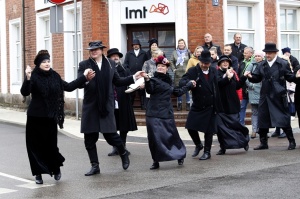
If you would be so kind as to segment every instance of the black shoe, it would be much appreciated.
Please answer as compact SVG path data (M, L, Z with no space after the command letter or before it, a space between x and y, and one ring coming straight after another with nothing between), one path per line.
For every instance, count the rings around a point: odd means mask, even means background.
M194 157L198 156L199 152L203 149L203 146L201 142L200 144L196 145L195 149L192 155L192 157Z
M85 176L89 176L97 174L100 174L100 171L99 164L95 164L93 163L91 168L89 172L85 174Z
M178 103L177 106L177 111L182 111L182 103Z
M186 103L186 111L190 111L190 103Z
M286 138L286 133L282 132L284 133L282 133L277 137L280 138Z
M211 156L210 152L204 152L203 155L198 159L201 160L206 160L211 158Z
M42 175L36 175L35 180L36 184L43 184L43 182Z
M54 179L57 181L61 179L61 172L59 168L59 171L56 173L54 173Z
M120 155L122 162L122 166L125 171L129 166L130 164L130 161L128 155L129 155L127 151L125 149L125 153L122 155Z
M249 145L248 145L244 147L244 150L247 151L249 150Z
M288 150L292 150L296 148L296 144L295 141L290 141L288 148Z
M118 151L116 147L113 147L112 153L111 151L108 155L109 156L115 156L119 155Z
M268 145L266 144L260 144L259 146L254 148L254 150L263 150L268 149Z
M179 159L178 161L178 165L183 165L184 161L184 159Z
M274 131L271 135L271 137L276 137L280 136L280 131L278 132L279 131Z
M224 155L226 151L226 149L222 149L222 147L217 153L216 155Z
M150 168L150 170L154 170L159 168L159 162L154 162Z

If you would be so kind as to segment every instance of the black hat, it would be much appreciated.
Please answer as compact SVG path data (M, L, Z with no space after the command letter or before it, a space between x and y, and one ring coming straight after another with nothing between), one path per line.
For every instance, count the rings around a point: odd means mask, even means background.
M226 61L225 60L229 62L230 66L232 65L232 62L230 58L228 58L230 57L226 55L222 55L222 57L221 55L218 61L218 67L220 65L222 61Z
M266 43L265 45L265 49L261 50L264 52L277 52L280 51L276 48L276 44L274 43Z
M137 39L133 39L132 45L140 45L141 47L140 41Z
M101 48L102 49L107 47L103 45L102 42L103 41L93 41L89 43L89 47L85 49L87 50L91 50Z
M119 52L118 48L112 48L108 50L107 53L107 57L109 58L114 54L118 54L121 59L123 56L124 55L120 52Z
M203 51L202 51L200 56L197 58L203 63L211 63L212 60L210 51L209 50L205 50Z
M291 53L291 48L287 47L282 49L280 50L282 50L282 54L285 54L286 52Z
M41 63L45 60L50 60L50 55L47 50L40 50L36 56L34 60L34 64L38 67L39 67Z
M149 43L149 47L151 47L152 44L155 43L158 45L158 40L155 38L153 38L149 40L148 43Z

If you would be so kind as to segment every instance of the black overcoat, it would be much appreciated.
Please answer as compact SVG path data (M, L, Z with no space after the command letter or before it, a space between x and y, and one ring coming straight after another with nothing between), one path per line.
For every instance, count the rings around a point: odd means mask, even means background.
M106 117L100 117L100 114L98 110L96 95L96 91L97 85L96 78L94 78L86 84L84 86L84 96L82 108L81 129L81 133L91 133L95 132L108 133L116 132L116 125L114 113L115 105L114 90L113 86L121 86L128 85L135 82L132 76L126 77L120 77L117 71L115 66L115 62L107 58L103 54L102 59L102 67L110 67L110 74L109 81L106 83L109 88L108 96L107 109L109 113ZM92 68L92 64L96 64L93 59L89 58L89 59L83 61L79 63L78 76L83 74L84 70L88 68Z
M124 92L127 88L127 86L122 86L120 87L115 87L117 94L118 103L119 111L119 118L115 118L119 121L118 131L133 131L137 130L137 126L135 117L133 109L131 95ZM124 68L122 65L118 64L117 67L118 74L122 77L126 77L130 76L130 71L128 68Z
M180 86L184 86L188 81L193 80L197 81L196 87L191 89L193 102L191 108L188 115L185 127L188 129L199 131L206 133L217 133L216 122L216 116L217 112L219 112L223 110L219 92L218 83L218 73L216 69L211 67L209 69L209 78L210 79L206 80L202 71L200 67L199 63L194 67L190 68L187 72L182 78L179 83Z
M291 122L286 93L286 81L292 82L296 82L296 77L292 72L287 61L286 61L278 57L277 58L271 68L266 60L259 63L255 70L252 74L252 78L248 78L250 82L255 83L262 82L262 87L261 87L259 104L258 109L258 128L289 127Z
M131 74L135 74L137 71L141 71L143 66L144 62L147 61L147 56L145 51L141 49L140 48L139 53L136 57L134 50L131 50L126 53L123 65L125 68L129 68L131 73Z

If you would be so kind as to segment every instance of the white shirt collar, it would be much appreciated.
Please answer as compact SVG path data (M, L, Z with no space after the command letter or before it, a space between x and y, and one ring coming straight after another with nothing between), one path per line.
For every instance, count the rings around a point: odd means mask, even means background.
M270 61L267 61L270 67L273 65L277 58L277 54L273 60L269 62Z
M204 71L202 70L203 73L207 75L208 73L209 75L209 70Z

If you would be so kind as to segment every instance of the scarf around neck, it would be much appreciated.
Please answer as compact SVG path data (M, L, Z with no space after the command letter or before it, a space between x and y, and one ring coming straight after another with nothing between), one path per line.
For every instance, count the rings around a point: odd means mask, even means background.
M185 55L187 52L187 48L186 48L182 50L181 51L178 47L177 50L176 50L178 58L177 57L176 65L181 64L179 65L183 65Z

